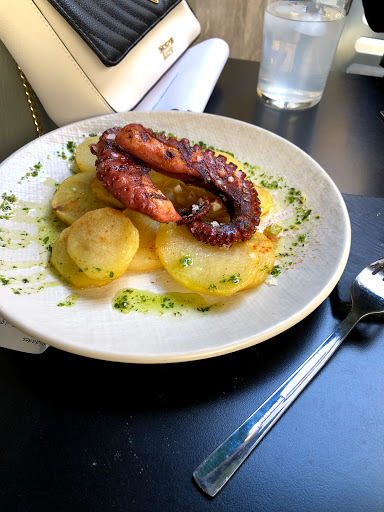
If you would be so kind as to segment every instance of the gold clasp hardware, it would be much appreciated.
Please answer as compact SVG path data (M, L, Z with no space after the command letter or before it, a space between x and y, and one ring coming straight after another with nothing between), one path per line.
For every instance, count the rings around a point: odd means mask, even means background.
M149 0L153 3L158 4L159 2L159 0Z
M164 60L168 58L173 52L173 46L174 40L175 39L171 38L158 48L161 52L163 56Z

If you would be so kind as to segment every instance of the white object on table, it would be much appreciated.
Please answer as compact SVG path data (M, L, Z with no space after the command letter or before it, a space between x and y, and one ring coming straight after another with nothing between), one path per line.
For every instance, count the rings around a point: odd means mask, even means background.
M212 38L188 49L184 54L147 94L139 104L133 110L147 111L152 110L173 110L203 112L229 55L229 46L223 39Z
M28 353L36 354L40 354L44 352L49 346L27 335L13 326L11 324L1 317L0 318L0 332L1 336L0 341L0 346L5 348L9 348L15 350Z
M229 55L229 45L223 40L214 38L205 41L188 49L173 66L160 80L134 109L143 111L158 110L175 110L199 112L203 112ZM23 352L37 354L43 353L49 346L25 334L13 326L0 316L0 347L8 348Z

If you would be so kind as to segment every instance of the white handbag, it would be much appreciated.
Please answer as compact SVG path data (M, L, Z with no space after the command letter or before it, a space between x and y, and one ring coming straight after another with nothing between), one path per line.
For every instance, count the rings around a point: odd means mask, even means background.
M0 38L23 71L50 118L59 126L97 115L131 110L174 63L200 33L200 24L184 0L0 0Z

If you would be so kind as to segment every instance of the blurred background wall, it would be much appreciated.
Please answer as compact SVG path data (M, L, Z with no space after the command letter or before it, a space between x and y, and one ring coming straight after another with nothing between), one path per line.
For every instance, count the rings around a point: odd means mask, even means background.
M187 0L199 21L201 25L201 34L197 42L199 42L214 37L222 38L229 44L230 50L230 57L235 58L254 61L260 61L262 42L263 19L266 0Z

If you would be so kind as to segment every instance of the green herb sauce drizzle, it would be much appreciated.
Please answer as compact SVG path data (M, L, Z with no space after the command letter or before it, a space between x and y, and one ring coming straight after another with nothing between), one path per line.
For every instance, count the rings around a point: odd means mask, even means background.
M270 213L282 211L290 207L292 214L287 219L279 220L276 225L270 226L266 229L266 234L274 234L273 231L282 236L276 236L276 263L271 273L271 277L277 277L282 271L293 267L295 263L303 256L305 247L312 239L311 235L316 221L320 219L320 215L315 215L311 208L308 208L305 197L302 191L290 186L287 182L285 178L267 175L260 167L252 165L247 162L243 164L246 175L254 184L262 187L268 190L273 197L274 205Z
M78 293L74 293L70 295L69 295L64 301L57 304L58 307L71 307L75 305L80 296Z
M222 303L216 303L209 305L201 295L194 293L182 293L178 292L164 293L157 293L141 290L126 288L118 292L113 299L113 307L122 313L127 314L133 311L141 313L154 313L158 315L165 315L182 316L183 313L188 313L193 311L201 313L206 313L223 305Z

